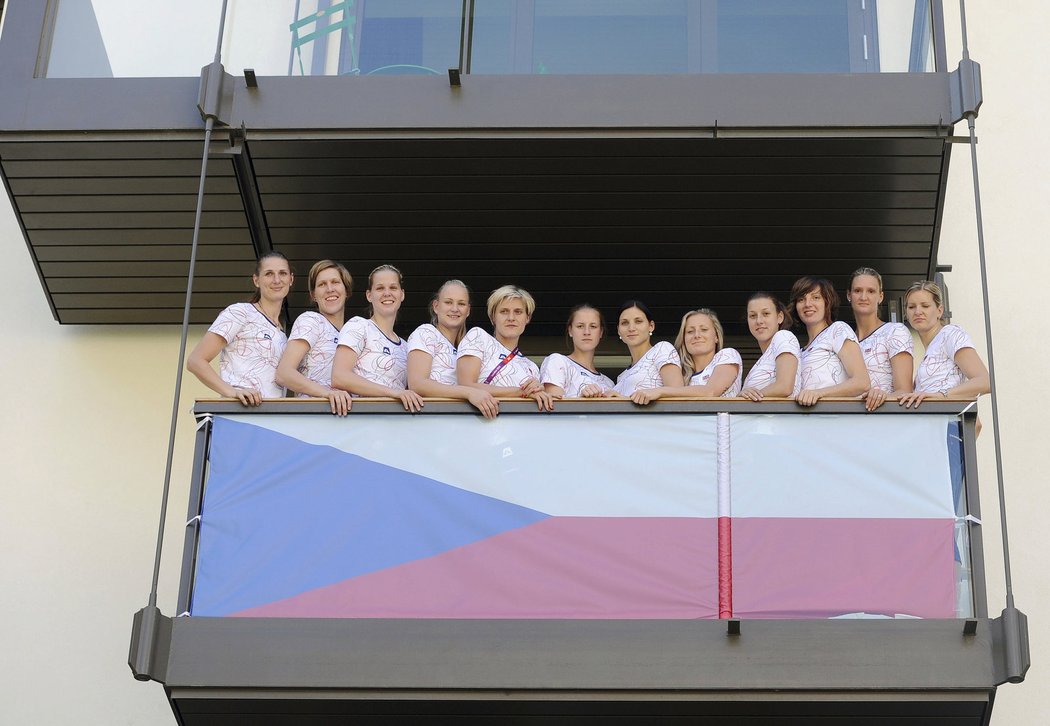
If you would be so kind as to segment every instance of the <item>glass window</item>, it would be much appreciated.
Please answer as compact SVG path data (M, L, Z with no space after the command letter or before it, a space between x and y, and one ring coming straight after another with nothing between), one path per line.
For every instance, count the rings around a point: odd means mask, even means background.
M363 5L359 62L359 72L363 75L390 74L445 74L448 68L459 66L460 44L463 2L458 0L364 0Z

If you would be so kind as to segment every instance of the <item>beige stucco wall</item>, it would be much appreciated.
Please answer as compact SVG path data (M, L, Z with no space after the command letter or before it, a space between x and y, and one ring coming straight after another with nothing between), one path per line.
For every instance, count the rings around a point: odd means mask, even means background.
M172 724L160 685L136 683L125 665L132 613L147 602L178 342L176 329L62 327L53 321L7 199L0 201L0 245L4 262L0 299L5 315L6 352L0 359L0 376L7 383L0 426L3 455L0 467L0 723L57 725ZM1044 512L1050 508L1045 459L1046 402L1050 400L1050 371L1044 360L1048 347L1042 331L1041 284L1050 266L1050 156L1039 130L1050 114L1045 75L1047 67L1043 29L1050 27L1050 10L1040 1L1010 3L970 2L971 53L982 63L987 98L978 125L1005 462L1017 605L1029 614L1035 664L1025 684L1000 689L992 723L1013 726L1045 723L1046 660L1050 651L1050 588L1042 537ZM956 146L943 230L941 261L956 266L949 277L955 319L984 344L967 146ZM203 388L191 379L184 394L160 604L165 613L173 613L192 432L186 411ZM1003 605L991 429L986 427L980 446L991 608L997 612ZM949 27L949 58L959 58L957 26ZM947 3L950 23L958 17L954 4ZM990 410L987 399L981 405L987 422Z

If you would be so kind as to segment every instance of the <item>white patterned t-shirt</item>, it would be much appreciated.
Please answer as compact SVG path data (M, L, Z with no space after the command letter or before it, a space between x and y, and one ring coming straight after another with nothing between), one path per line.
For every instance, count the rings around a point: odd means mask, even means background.
M549 383L560 387L564 392L564 397L571 398L580 397L583 388L592 384L600 387L603 393L614 388L612 380L602 374L586 368L568 356L554 352L542 362L540 369L540 381L545 384Z
M681 363L678 352L670 342L661 341L648 350L637 362L619 374L614 389L623 396L630 397L636 390L650 389L663 386L663 381L660 372L663 367L670 364L680 367Z
M457 351L450 341L432 324L427 323L418 327L407 339L408 351L420 350L430 355L432 359L429 378L439 383L453 386L457 384L455 364Z
M840 384L849 377L838 354L847 340L857 341L856 334L845 322L837 321L821 331L807 347L801 350L800 359L801 388L807 390L821 389Z
M693 373L688 382L688 386L698 386L707 385L716 368L721 365L735 365L737 370L735 381L722 393L721 397L737 397L742 389L742 360L740 354L733 348L724 348L717 352L707 366L703 370Z
M788 354L800 359L800 345L794 334L786 330L781 330L774 334L766 350L760 357L749 372L743 384L743 388L753 388L761 390L773 384L776 379L776 359L783 354ZM800 364L796 370L791 397L797 396L801 388Z
M398 390L405 390L407 380L407 352L403 340L392 341L370 320L360 317L355 317L345 323L338 336L338 345L348 347L356 352L359 357L352 372L372 382Z
M484 382L496 367L511 354L510 350L483 329L476 327L470 330L459 344L457 351L457 361L465 357L475 357L481 360L478 382ZM535 363L519 353L505 365L503 365L493 379L487 383L491 386L516 388L529 378L539 379L539 370Z
M872 386L889 393L894 391L891 361L894 357L902 353L907 353L910 360L915 352L912 336L906 326L900 323L885 322L859 342Z
M946 392L966 381L966 377L955 361L956 354L961 350L968 348L975 348L972 338L961 327L954 325L944 325L930 343L916 373L914 391L919 392Z
M331 388L332 365L338 341L339 331L328 319L318 312L308 311L301 314L293 324L288 340L303 340L309 347L298 368L299 372L308 379L326 388ZM299 392L297 397L309 397L309 394Z
M285 396L285 390L275 382L277 366L287 344L287 336L251 303L235 303L222 311L210 327L209 332L217 334L228 342L220 354L220 378L229 385L241 388L258 390L264 398L280 398Z

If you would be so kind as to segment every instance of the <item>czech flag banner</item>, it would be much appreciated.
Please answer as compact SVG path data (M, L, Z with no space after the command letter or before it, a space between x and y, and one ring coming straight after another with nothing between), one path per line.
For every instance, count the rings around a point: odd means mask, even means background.
M961 478L960 451L949 451L946 432L956 417L940 415L661 414L504 415L493 421L463 415L370 414L339 419L328 416L266 414L214 416L191 610L197 616L285 617L639 619L889 617L956 618L958 559L967 557L964 538L958 542L952 477Z
M715 417L691 415L500 416L495 422L461 415L418 416L373 414L365 416L254 415L214 417L191 614L202 616L426 618L689 619L718 617Z

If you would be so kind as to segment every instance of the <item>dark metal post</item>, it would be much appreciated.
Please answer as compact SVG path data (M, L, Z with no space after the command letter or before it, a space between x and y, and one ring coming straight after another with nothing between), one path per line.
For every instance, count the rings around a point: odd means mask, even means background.
M976 221L987 348L993 435L996 463L1006 596L1006 607L1002 612L1005 652L1005 675L1010 682L1022 682L1030 664L1026 616L1015 607L1012 579L1005 497L1005 493L993 346L982 210L979 181L975 126L976 106L963 105L969 132L972 172L976 214ZM968 49L965 0L960 0L960 14L963 51L962 65L971 63ZM975 75L974 80L979 89L979 75Z
M169 432L169 436L151 588L147 606L135 614L129 664L137 680L148 680L158 678L158 641L164 623L171 623L157 608L157 595L172 466L187 340L193 285L198 248L211 136L217 117L214 110L218 106L209 104L205 119L205 129L199 185L192 240L183 317ZM223 0L215 53L208 77L213 85L222 82L221 51L228 0Z

